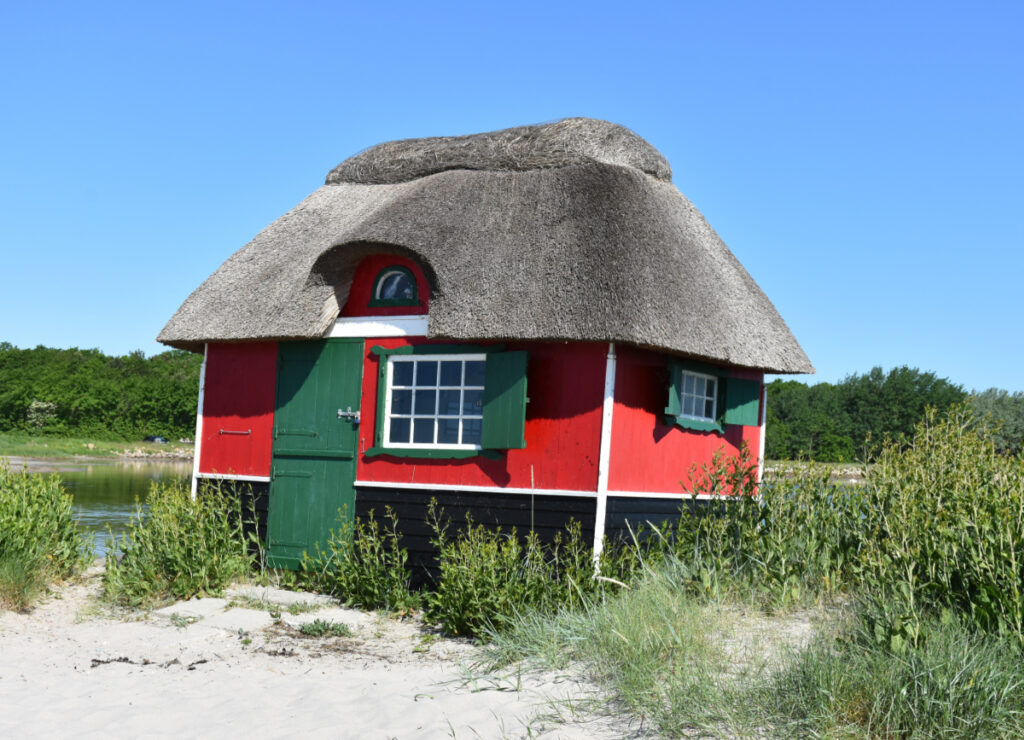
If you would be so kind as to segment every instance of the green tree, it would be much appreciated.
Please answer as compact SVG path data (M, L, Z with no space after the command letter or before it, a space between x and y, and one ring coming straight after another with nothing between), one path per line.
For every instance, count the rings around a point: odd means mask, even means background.
M1017 392L1012 394L1005 390L993 388L980 392L975 391L971 396L970 401L976 424L988 432L1000 452L1021 453L1024 448L1024 392Z

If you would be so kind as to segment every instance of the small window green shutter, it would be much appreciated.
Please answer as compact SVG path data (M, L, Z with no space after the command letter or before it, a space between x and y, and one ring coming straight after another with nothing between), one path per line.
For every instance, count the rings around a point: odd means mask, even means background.
M525 449L525 415L527 384L527 352L522 352L488 353L485 368L485 379L482 432L482 448L487 449Z
M681 413L681 368L677 363L669 361L668 366L669 373L668 394L668 401L665 410L665 414L672 417L678 417Z
M726 386L726 407L724 419L725 424L752 426L758 426L761 385L760 381L730 377L724 379Z

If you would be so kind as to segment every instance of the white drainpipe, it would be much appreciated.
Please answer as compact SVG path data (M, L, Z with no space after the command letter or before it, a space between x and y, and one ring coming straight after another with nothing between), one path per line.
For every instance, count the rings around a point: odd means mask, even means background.
M197 495L202 436L203 415L205 388L205 376L208 352L208 344L204 344L203 360L200 371L196 426L194 445L194 457L193 472L191 486L191 494L194 501Z
M594 533L593 553L596 564L603 548L607 502L612 423L613 417L616 364L615 343L610 341L607 355L600 444L596 509Z

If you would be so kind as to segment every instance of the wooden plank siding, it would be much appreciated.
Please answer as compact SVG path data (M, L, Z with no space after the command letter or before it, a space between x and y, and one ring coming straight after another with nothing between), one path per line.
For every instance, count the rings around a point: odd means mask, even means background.
M401 535L400 546L408 549L410 567L418 584L436 575L436 553L433 545L434 531L428 522L429 506L432 500L436 501L438 514L448 525L448 536L453 537L465 530L467 514L471 515L473 522L494 530L510 533L514 528L518 536L524 537L531 529L536 532L542 542L549 543L573 521L580 522L584 542L589 545L593 539L596 498L490 493L477 493L369 488L360 488L356 487L356 516L365 519L372 510L378 520L383 521L387 506L396 514Z
M433 459L384 455L371 457L360 455L357 472L358 481L452 485L596 491L600 439L606 344L531 342L504 344L508 351L525 350L528 354L527 367L526 448L503 451L496 457L479 456L463 459ZM360 452L373 448L376 425L379 357L371 352L374 345L390 349L412 345L436 344L424 338L367 339L363 379L362 415Z
M270 476L272 434L278 346L276 342L209 344L207 350L201 448L198 472L203 474Z
M759 451L760 430L758 426L725 425L724 434L682 429L666 421L665 417L669 380L665 354L622 345L618 351L609 472L609 492L677 493L682 494L687 490L691 466L710 462L715 451L721 448L728 454L736 454L742 442L746 442L752 458L756 459ZM732 368L724 372L732 376L761 381L764 375L758 371Z

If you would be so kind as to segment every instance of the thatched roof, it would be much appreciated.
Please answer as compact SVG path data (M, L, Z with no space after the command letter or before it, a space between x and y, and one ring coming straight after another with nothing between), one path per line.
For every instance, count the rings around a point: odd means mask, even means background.
M345 301L356 265L369 254L392 252L417 260L432 284L427 336L462 340L529 339L624 342L718 362L787 373L813 372L813 368L780 315L699 212L671 183L668 162L644 140L622 126L588 119L569 120L464 137L411 140L378 145L347 160L330 173L326 184L236 252L184 302L157 338L170 346L196 350L206 341L315 338L325 335Z

